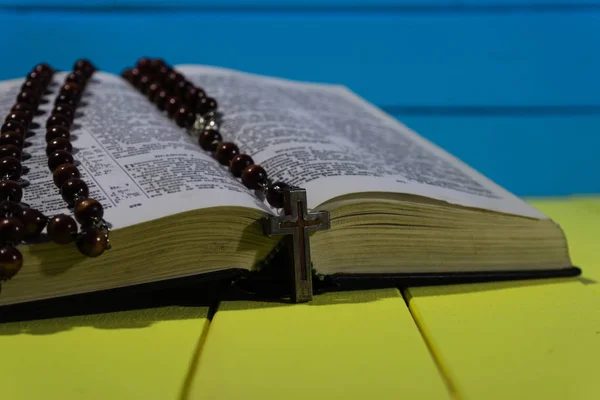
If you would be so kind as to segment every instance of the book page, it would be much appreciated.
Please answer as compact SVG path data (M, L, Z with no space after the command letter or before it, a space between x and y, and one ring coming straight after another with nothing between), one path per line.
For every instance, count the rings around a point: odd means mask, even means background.
M90 196L100 201L105 210L105 219L116 229L150 220L200 208L219 206L239 206L271 211L221 165L200 149L196 141L158 110L142 95L121 78L113 75L97 72L86 88L71 129L75 160L83 178L90 190ZM23 149L32 156L21 163L29 170L22 177L30 183L24 190L23 201L47 215L62 213L71 214L53 182L47 163L45 133L45 122L50 114L59 85L52 87L54 93L45 97L47 102L39 107L44 113L34 119L34 135L28 138L29 145ZM23 80L12 80L0 83L0 115L6 115L13 105ZM56 73L53 81L62 84L65 73Z
M250 155L265 168L271 178L306 188L310 208L315 208L326 201L346 194L372 192L404 193L428 197L454 204L537 218L546 218L543 214L397 121L341 86L301 83L220 69L196 66L181 66L177 68L218 101L223 115L221 130L224 140L237 142L242 152Z

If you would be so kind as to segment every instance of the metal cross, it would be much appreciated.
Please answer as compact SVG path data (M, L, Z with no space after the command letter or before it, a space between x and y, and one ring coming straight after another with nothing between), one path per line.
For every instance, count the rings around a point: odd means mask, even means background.
M284 189L284 216L269 217L265 226L265 235L289 235L285 238L289 254L293 284L293 299L295 303L312 301L312 273L309 237L309 231L326 230L330 228L330 219L328 210L311 213L307 212L306 190L299 188Z

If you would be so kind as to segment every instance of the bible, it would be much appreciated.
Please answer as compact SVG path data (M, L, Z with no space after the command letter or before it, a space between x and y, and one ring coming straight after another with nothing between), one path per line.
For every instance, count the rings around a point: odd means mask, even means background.
M578 275L581 271L571 265L566 238L558 225L528 204L342 86L291 81L230 70L196 65L180 65L175 68L217 100L222 116L218 129L226 140L234 142L275 180L305 189L308 213L329 212L329 228L310 232L311 274L315 285L332 290L368 285L427 284ZM264 193L248 189L223 166L198 146L198 138L176 125L121 76L96 71L86 89L71 130L73 156L92 197L102 204L106 221L110 222L110 249L98 257L83 257L74 245L61 246L45 238L17 245L24 259L19 274L1 284L0 306L175 280L216 279L244 283L251 292L284 282L278 277L286 267L278 235L264 235L264 220L283 213L264 200ZM44 129L52 101L52 95L36 116L24 151L32 156L23 160L25 186L22 202L48 215L71 214L57 189L48 170ZM0 110L7 114L24 81L16 79L0 83ZM56 72L56 81L66 74Z

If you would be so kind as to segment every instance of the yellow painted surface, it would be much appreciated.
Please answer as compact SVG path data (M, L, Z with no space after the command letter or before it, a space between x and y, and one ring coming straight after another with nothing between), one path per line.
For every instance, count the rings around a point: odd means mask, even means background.
M15 323L0 324L0 398L8 400L69 399L175 399L180 397L204 330L208 326L207 308L168 307L153 309Z
M512 282L408 289L411 311L426 335L443 369L447 372L462 398L491 400L498 399L600 399L600 299L597 295L600 278L599 238L600 213L593 212L593 206L564 201L533 201L535 206L558 222L567 233L573 262L584 269L583 278Z
M271 399L284 400L303 399L447 399L450 395L417 329L404 301L396 289L326 294L319 296L310 304L298 305L249 302L223 302L212 322L190 391L190 399Z

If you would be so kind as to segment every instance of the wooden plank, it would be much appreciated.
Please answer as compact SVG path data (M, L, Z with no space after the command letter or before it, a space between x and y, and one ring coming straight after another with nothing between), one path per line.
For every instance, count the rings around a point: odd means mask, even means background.
M600 47L600 10L497 13L484 11L470 13L450 12L374 11L334 11L291 12L260 10L252 12L213 10L184 10L161 13L125 10L45 12L32 10L27 12L6 9L0 12L0 35L9 38L4 45L5 54L19 54L0 66L0 80L21 76L35 63L45 60L62 69L69 68L77 57L89 57L102 69L117 73L141 55L161 56L173 63L204 63L294 79L341 83L380 106L554 106L561 105L599 107L600 80L596 78L600 67L600 53L591 50ZM164 33L173 32L177 39Z
M400 115L396 117L413 129L510 191L520 196L554 196L591 193L600 193L600 179L597 179L597 150L600 146L600 115L491 115L487 116L465 115L447 116L430 115L414 116Z
M398 290L383 290L324 294L309 304L298 305L236 301L223 302L213 319L190 390L190 399L284 399L333 398L356 399L375 398L379 399L416 398L439 399L450 397Z
M203 335L208 328L207 307L165 307L153 309L0 324L0 346L2 353L0 372L2 378L2 398L17 400L50 398L71 399L170 399L179 398Z
M585 279L565 279L449 286L445 287L411 288L407 290L410 309L443 369L448 372L459 393L466 398L495 400L500 399L542 398L547 399L595 399L600 391L600 382L597 378L597 366L600 355L600 298L596 288L598 284ZM576 218L585 216L579 212L571 210L567 200L559 210L556 206L541 207L562 221L569 237L573 240L574 259L596 251L597 241L580 242L581 236L593 232L576 224ZM595 275L600 269L598 257L588 259L586 266ZM589 246L582 251L578 246ZM595 224L600 219L596 215Z

